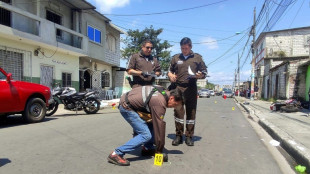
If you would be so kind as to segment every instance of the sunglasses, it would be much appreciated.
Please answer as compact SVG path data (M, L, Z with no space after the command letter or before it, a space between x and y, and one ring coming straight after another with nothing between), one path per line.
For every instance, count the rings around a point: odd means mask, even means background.
M152 51L153 47L144 47L147 49L151 49Z

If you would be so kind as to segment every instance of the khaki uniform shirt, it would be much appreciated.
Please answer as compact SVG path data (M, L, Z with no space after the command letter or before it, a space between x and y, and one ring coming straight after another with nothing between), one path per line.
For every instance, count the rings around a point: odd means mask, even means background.
M141 52L135 54L134 53L130 59L127 69L127 71L130 69L132 69L150 73L153 71L154 72L161 72L160 65L158 59L152 56L148 56L148 57L141 54ZM155 81L155 78L151 76L146 77L146 78L141 75L137 76L133 76L133 81L135 85L133 87L139 86L150 85Z
M164 96L157 91L153 95L150 100L148 105L149 107L152 118L152 122L153 126L155 143L157 149L156 151L158 152L162 152L165 144L165 132L166 124L164 120L163 121L167 106L167 102ZM142 86L134 88L129 92L128 96L128 100L132 108L129 108L129 107L126 102L125 99L126 94L122 95L122 96L120 100L120 105L122 105L125 109L137 111L147 112L144 106L143 98L142 96L142 92L148 93L152 89L151 87L153 86L144 86L144 90L142 90ZM166 92L169 97L170 93L168 90L167 92Z
M169 71L176 74L177 76L177 82L176 80L177 85L196 85L197 79L191 78L193 79L189 79L187 78L191 75L189 73L190 71L195 74L199 71L202 72L207 72L207 68L202 58L202 56L196 53L191 52L191 53L187 58L186 60L183 54L177 54L173 56L171 61Z

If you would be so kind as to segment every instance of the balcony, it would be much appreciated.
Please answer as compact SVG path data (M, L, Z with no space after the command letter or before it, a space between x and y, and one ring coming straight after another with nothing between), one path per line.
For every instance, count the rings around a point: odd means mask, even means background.
M80 55L87 55L88 43L88 38L80 33L77 32L39 17L33 14L15 7L3 2L0 2L0 25L1 29L0 32L0 36L13 39L14 38L22 38L27 39L34 42L34 44L47 44L47 46L53 46L61 48L65 51L70 51Z

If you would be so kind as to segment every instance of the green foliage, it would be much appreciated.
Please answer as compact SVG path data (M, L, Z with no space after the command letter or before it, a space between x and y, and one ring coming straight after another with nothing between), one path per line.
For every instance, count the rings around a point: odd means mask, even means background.
M267 100L270 102L276 102L278 100L275 98L271 98Z
M215 84L208 82L206 86L204 87L207 89L212 89L212 91L215 87Z
M153 48L152 55L156 57L157 57L161 64L161 68L164 72L168 70L171 58L170 53L172 51L168 51L168 47L169 48L173 46L169 44L167 40L162 41L162 40L157 37L163 32L163 29L161 28L157 30L152 27L154 26L150 26L150 28L146 28L140 32L137 28L137 30L131 30L127 31L128 35L123 41L123 42L126 46L122 51L121 49L122 57L123 58L129 60L132 54L137 53L141 50L142 42L147 39L151 40L153 44Z
M286 53L284 51L280 51L279 53L279 57L284 58L282 57L286 57Z

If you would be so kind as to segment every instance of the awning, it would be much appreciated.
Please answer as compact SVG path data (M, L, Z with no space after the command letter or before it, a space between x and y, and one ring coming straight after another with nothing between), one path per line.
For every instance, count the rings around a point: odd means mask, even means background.
M96 7L92 5L88 2L84 0L63 0L68 3L77 9L84 10L93 9L97 8Z
M113 69L116 69L116 71L126 71L126 68L116 66L112 66Z

